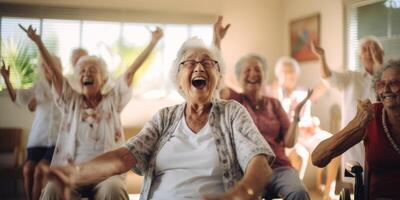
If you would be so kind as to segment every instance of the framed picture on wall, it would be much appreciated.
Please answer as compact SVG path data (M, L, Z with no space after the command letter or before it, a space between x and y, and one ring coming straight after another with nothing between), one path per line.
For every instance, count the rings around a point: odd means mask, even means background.
M291 56L299 62L304 61L308 61L318 59L311 51L310 44L312 40L315 44L320 44L320 15L319 13L307 17L291 21L289 26L290 36L290 44Z

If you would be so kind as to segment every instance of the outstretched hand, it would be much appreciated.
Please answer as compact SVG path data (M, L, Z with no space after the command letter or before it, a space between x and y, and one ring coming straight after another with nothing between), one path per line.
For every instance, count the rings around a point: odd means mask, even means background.
M316 44L312 41L311 40L310 45L311 51L319 58L321 59L322 58L325 56L325 52L323 48Z
M40 36L36 33L36 29L33 29L31 24L30 26L29 24L29 27L27 29L20 24L18 24L20 28L24 31L31 40L35 42L39 42L41 40Z
M223 18L222 16L218 16L217 20L214 24L213 28L214 32L214 38L220 41L221 40L224 38L227 32L230 27L231 24L228 24L224 26L222 24Z
M160 40L163 36L163 30L159 27L157 26L156 30L155 30L151 32L152 36L152 41L155 41L156 42Z
M9 79L10 71L10 67L8 64L7 68L3 59L2 61L2 64L0 69L1 75L2 75L4 79Z
M62 194L62 199L66 200L70 199L71 191L76 187L75 178L78 172L77 167L73 164L68 164L67 166L61 167L55 167L49 168L51 167L46 166L41 169L47 177L49 181L51 181L55 183L59 188Z
M295 115L299 115L300 112L304 105L310 98L313 93L313 89L308 89L307 94L307 95L300 103L299 102L295 108Z

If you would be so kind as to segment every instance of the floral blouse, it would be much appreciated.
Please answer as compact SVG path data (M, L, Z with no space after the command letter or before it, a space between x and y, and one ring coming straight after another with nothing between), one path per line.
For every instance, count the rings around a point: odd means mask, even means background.
M250 160L255 156L263 153L267 158L270 166L274 160L275 155L268 144L263 138L245 108L237 102L233 101L215 100L209 115L209 124L216 144L218 156L223 170L223 181L225 192L234 186L242 177ZM135 157L137 163L133 170L137 173L145 176L143 185L141 191L140 199L144 200L148 198L155 171L155 162L157 155L163 146L172 135L184 113L186 103L162 109L147 123L137 136L131 138L125 145Z
M76 154L77 149L82 148L89 148L100 141L101 144L96 145L94 152L106 152L114 149L123 145L125 141L120 118L120 113L130 100L132 91L126 82L123 76L118 79L113 87L107 87L107 90L102 89L102 99L96 108L88 109L83 97L83 95L75 91L68 83L66 79L63 80L63 88L60 96L53 86L53 93L56 100L56 104L61 111L62 115L60 130L51 165L56 166L64 165L71 161L75 161ZM87 137L88 139L92 138L93 141L79 141L83 132L92 134ZM97 131L90 131L93 127Z

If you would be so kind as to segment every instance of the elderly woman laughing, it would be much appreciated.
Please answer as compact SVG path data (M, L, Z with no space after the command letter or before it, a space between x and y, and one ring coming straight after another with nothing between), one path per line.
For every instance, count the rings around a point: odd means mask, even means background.
M65 194L72 187L79 187L101 181L111 176L123 173L131 169L137 173L145 176L140 199L243 199L257 199L272 173L270 164L274 159L274 154L259 132L245 108L233 101L222 101L216 98L220 85L224 67L219 51L215 48L207 48L201 40L194 38L184 43L178 53L171 71L172 78L181 95L186 99L185 103L162 109L147 123L137 136L130 139L122 148L103 154L92 160L76 166L50 168L47 174L61 185Z
M148 56L163 34L161 29L152 32L152 39L150 43L123 75L117 80L114 86L105 83L108 81L106 66L102 59L95 56L84 56L79 59L74 71L80 86L80 93L73 90L54 63L42 41L31 26L27 29L21 27L38 47L41 54L48 65L48 70L51 74L55 99L57 105L60 109L62 113L62 120L58 138L51 166L67 166L69 161L79 164L89 160L105 152L121 147L125 141L123 135L120 117L120 113L129 101L131 94L130 86L134 75L137 70ZM85 193L89 191L93 194L95 199L129 199L124 184L124 179L120 176L114 176L95 181L85 187L80 187L73 191L71 198L80 198L80 194ZM41 199L58 199L59 195L54 184L48 183L42 193ZM100 171L97 169L92 169L92 171Z

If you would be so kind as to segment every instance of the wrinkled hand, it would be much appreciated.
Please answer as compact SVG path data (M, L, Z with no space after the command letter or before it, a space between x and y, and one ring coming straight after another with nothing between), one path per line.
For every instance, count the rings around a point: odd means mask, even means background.
M160 40L163 36L163 30L159 27L157 26L156 30L151 32L152 36L152 41L155 41L156 42Z
M315 55L319 58L322 59L320 58L324 58L325 54L325 52L323 48L313 42L310 43L311 50L314 54Z
M27 29L20 24L19 25L19 26L27 35L32 41L37 42L41 41L41 40L40 36L36 33L36 29L34 29L33 30L32 25L29 25L28 29Z
M3 59L2 61L2 64L0 69L1 75L2 75L4 79L9 79L10 71L10 67L8 64L7 68Z
M48 180L54 182L59 188L62 194L62 199L66 200L70 199L71 191L76 187L75 178L76 174L77 175L78 171L76 166L72 164L62 167L54 167L50 168L47 166L42 169L45 175L47 176Z
M221 41L225 36L230 26L230 24L228 24L224 27L222 24L223 17L222 16L218 16L217 20L214 24L213 28L214 32L214 40L219 41Z
M363 127L370 121L375 117L374 107L370 100L369 99L363 100L365 101L358 100L357 111L355 118L353 119L356 124Z
M374 65L381 65L383 62L383 52L379 49L378 48L375 43L372 43L367 47L374 63Z
M304 105L310 98L313 93L313 89L308 89L307 94L307 95L302 101L298 103L294 110L295 112L295 116L297 116L301 113L300 112Z
M250 191L244 186L242 184L238 183L230 190L221 196L219 197L204 197L203 200L252 200L256 199L256 194L254 194L254 191L250 190Z

